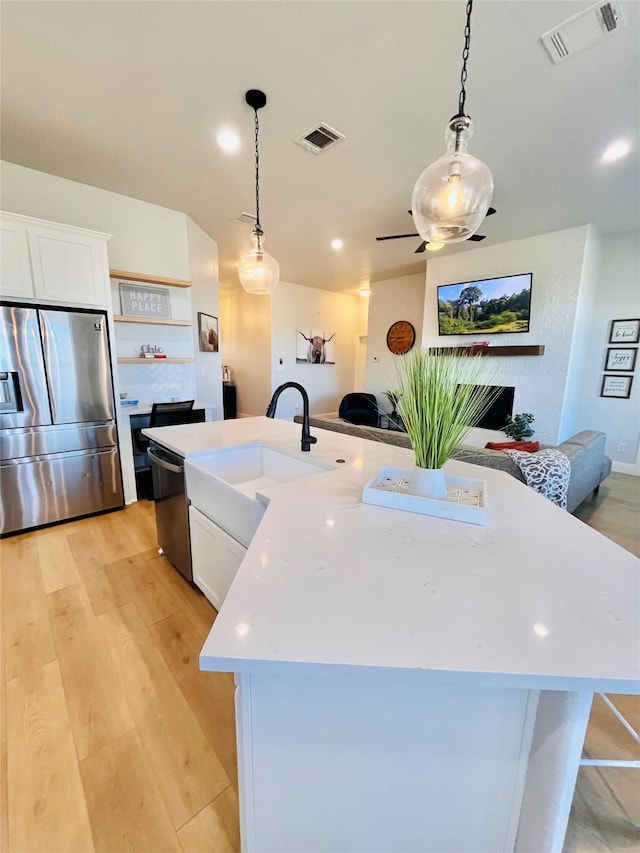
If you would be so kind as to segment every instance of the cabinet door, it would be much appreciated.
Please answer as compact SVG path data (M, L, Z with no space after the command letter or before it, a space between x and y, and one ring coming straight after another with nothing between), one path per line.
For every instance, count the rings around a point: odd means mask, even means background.
M191 539L193 581L202 591L215 608L219 611L247 549L231 537L194 507L190 506L189 511Z
M104 307L107 303L108 285L108 264L104 242L87 235L62 228L29 226L28 235L36 297L45 301L86 306Z
M33 299L35 295L29 257L26 227L3 216L1 220L0 233L0 272L1 294L3 298Z

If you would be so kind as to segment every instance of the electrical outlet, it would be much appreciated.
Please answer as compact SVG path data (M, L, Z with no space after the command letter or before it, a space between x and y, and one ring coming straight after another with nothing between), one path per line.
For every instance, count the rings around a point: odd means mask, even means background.
M617 452L623 453L626 452L627 447L626 443L622 442L619 442L617 446Z

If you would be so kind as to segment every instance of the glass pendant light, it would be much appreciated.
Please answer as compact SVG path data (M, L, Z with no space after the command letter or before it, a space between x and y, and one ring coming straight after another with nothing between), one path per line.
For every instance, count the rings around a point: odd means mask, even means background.
M254 109L255 145L256 214L256 222L252 235L252 248L241 260L238 267L238 276L245 291L251 294L268 295L273 293L279 281L279 266L276 260L263 249L265 238L260 224L259 195L259 129L258 110L266 105L266 96L261 90L248 90L245 95L246 103Z
M429 244L444 244L461 242L468 239L478 230L488 211L493 193L493 179L489 168L466 150L473 131L473 123L465 112L467 67L470 45L470 29L473 0L468 0L466 10L465 40L458 113L450 120L445 133L447 152L423 171L416 182L412 196L411 209L415 225L421 237Z

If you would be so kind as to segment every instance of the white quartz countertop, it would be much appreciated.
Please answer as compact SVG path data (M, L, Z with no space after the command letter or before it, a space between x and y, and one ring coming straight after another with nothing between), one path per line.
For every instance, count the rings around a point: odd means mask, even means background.
M306 456L337 464L334 470L271 488L266 512L202 650L201 667L207 670L276 672L293 665L318 675L329 669L349 677L379 671L402 678L418 677L450 682L473 679L498 686L634 693L640 692L640 560L505 473L452 460L446 466L447 473L486 480L489 524L485 527L362 504L361 487L384 466L412 467L411 451L316 428L317 443ZM300 425L264 417L145 430L146 435L185 457L207 449L257 441L300 449Z

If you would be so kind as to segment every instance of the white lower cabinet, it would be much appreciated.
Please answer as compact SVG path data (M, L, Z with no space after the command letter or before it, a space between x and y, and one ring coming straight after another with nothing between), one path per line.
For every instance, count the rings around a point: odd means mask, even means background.
M224 600L247 549L239 543L193 506L189 507L193 576L193 581L218 611Z

